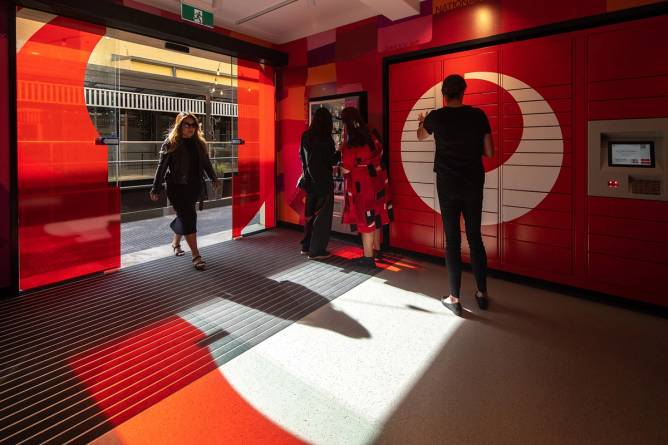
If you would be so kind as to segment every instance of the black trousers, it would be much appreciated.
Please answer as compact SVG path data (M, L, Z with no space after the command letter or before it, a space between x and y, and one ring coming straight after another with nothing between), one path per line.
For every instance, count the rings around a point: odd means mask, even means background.
M200 184L167 184L167 195L177 215L170 225L175 234L182 235L187 235L197 233L196 224L197 218L196 209L196 205L200 192Z
M461 258L461 247L460 216L464 215L465 231L470 248L471 264L478 290L486 293L487 289L486 277L487 273L487 257L481 233L482 199L482 190L470 197L460 198L455 199L448 197L444 190L437 183L437 188L446 239L446 264L448 272L449 288L450 294L456 297L460 297L462 263Z
M308 193L306 198L305 215L304 236L301 242L303 250L307 250L312 254L317 254L325 252L329 241L333 215L333 207L334 197L333 192L324 195L315 193Z

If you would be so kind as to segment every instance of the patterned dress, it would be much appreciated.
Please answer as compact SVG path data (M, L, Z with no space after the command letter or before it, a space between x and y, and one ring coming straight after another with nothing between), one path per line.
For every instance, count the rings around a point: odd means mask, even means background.
M344 177L345 196L343 214L343 224L351 224L351 231L358 231L362 233L370 233L389 223L393 218L392 205L390 199L387 171L382 162L382 146L379 140L373 137L374 145L373 149L367 145L363 146L349 146L344 143L341 149L342 157L341 166L350 171Z

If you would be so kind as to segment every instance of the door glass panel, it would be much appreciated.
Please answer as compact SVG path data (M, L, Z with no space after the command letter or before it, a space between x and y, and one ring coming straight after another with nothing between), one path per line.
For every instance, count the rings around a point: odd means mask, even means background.
M273 70L269 67L253 62L238 60L238 137L243 143L238 145L238 172L233 181L233 238L256 231L275 226L275 92Z
M110 50L99 54L105 63L95 66L97 76L105 80L107 92L103 94L89 87L89 59L99 45L104 44L106 28L99 26L22 8L17 15L17 106L20 279L20 288L24 290L100 271L118 268L120 264L120 243L119 192L113 181L115 173L108 170L109 160L116 159L118 138L118 109L106 109L104 115L91 115L87 104L93 101L112 103L117 99L118 84L117 65Z
M183 111L195 113L201 121L216 175L221 180L222 191L214 192L207 181L209 207L227 206L222 215L219 230L223 231L231 213L235 236L274 226L274 85L272 68L255 63L239 62L233 58L193 48L186 54L165 49L163 41L23 8L17 13L17 76L20 288L25 290L93 273L120 268L120 221L155 217L171 210L165 195L156 203L148 199L161 145L177 114Z

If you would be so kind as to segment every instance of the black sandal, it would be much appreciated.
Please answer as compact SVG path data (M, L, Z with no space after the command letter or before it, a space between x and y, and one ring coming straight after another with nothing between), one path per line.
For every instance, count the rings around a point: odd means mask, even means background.
M205 270L206 266L206 262L204 261L200 255L198 255L192 259L193 264L196 269L201 271Z
M170 246L172 246L174 253L175 256L180 257L178 256L182 256L186 253L181 249L180 244L175 245L173 244Z
M463 310L460 302L454 303L450 303L446 301L447 297L440 298L443 305L457 316L461 317Z
M475 298L479 308L486 311L489 305L489 298L483 293L479 291L476 291L475 296Z

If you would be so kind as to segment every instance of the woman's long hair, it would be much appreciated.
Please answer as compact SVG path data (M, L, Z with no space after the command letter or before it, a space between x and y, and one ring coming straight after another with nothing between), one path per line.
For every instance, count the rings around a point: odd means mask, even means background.
M168 130L167 141L169 142L166 148L166 152L170 153L175 151L182 145L183 139L181 136L182 126L183 120L190 117L198 126L193 136L202 152L208 155L207 146L198 118L193 113L182 112L177 115L173 126Z
M322 138L331 137L333 129L332 115L326 107L322 107L317 109L314 115L308 130L312 135Z
M371 150L375 150L375 144L372 139L371 134L367 125L362 118L360 112L354 107L347 107L342 110L341 114L341 118L345 127L347 140L344 142L349 146L356 147L368 145Z

